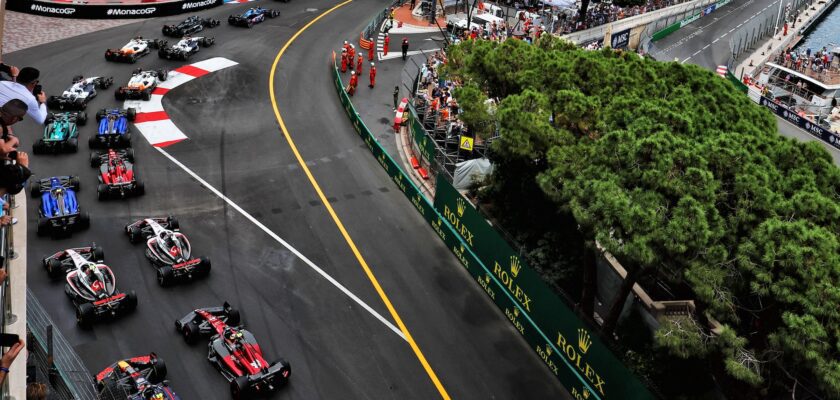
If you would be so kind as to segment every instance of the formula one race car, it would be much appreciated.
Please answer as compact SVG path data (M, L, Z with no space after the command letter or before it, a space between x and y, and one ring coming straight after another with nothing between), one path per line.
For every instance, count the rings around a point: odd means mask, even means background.
M201 18L197 16L190 16L180 23L176 25L164 25L162 29L163 35L167 36L180 38L181 37L202 31L205 27L212 28L220 25L220 21L212 18Z
M168 383L165 379L167 372L166 366L163 360L157 357L154 352L146 356L140 356L118 361L95 375L96 385L100 399L153 400L180 400L179 396L170 388Z
M77 324L83 328L89 327L94 320L106 317L114 317L133 311L137 305L137 298L135 292L123 293L116 290L115 277L109 266L89 260L97 258L95 253L85 258L80 251L88 251L93 253L94 246L87 248L67 249L45 259L45 265L69 265L65 278L66 282L65 291L76 309Z
M140 58L148 54L151 49L157 49L166 46L167 42L166 40L153 39L144 39L140 36L138 36L129 41L127 44L120 49L108 49L105 53L105 59L109 61L134 63Z
M145 240L146 244L145 256L156 266L158 283L162 286L167 286L177 280L189 280L199 277L207 276L211 269L211 262L209 258L191 256L191 245L187 238L179 230L179 223L175 217L170 216L165 218L148 218L136 221L126 226L125 229L131 243L138 243Z
M276 10L259 7L255 7L247 10L243 13L239 15L233 15L229 16L228 21L230 25L246 27L251 28L253 25L264 21L266 17L271 18L276 18L280 13Z
M100 171L97 193L99 200L104 200L115 197L124 198L131 196L139 196L145 193L144 183L138 180L133 168L134 152L131 148L120 150L108 149L107 152L101 153L97 151L92 152L90 158L91 167L99 167Z
M133 73L127 85L119 87L115 92L115 98L121 101L127 99L136 99L149 100L153 91L157 86L159 82L166 81L169 72L167 69L149 70L143 70L138 67Z
M97 112L96 117L98 124L98 134L89 138L89 148L125 148L129 146L131 141L131 136L128 123L130 121L134 121L136 117L136 111L133 107L126 109L103 109Z
M78 150L78 126L84 125L87 120L87 113L83 112L70 112L54 114L50 112L45 121L45 127L43 137L38 139L33 145L33 154L69 152L74 153Z
M90 246L63 250L42 259L42 263L50 278L57 280L65 277L67 273L76 268L74 258L69 252L73 252L87 262L100 263L104 261L104 250L94 243Z
M72 232L90 228L90 218L88 214L80 211L75 192L79 190L81 184L77 176L58 176L32 181L30 185L30 193L33 198L41 196L37 229L37 235L44 235L50 234L54 237L71 234Z
M201 47L207 47L212 46L215 42L215 38L211 37L193 37L185 36L184 38L171 47L163 47L158 52L160 58L181 60L186 61L191 56L199 51Z
M177 329L188 343L193 343L201 336L211 335L209 346L208 359L230 383L232 397L237 400L250 398L275 391L287 383L291 373L291 365L283 359L270 363L264 359L261 348L251 332L236 326L239 322L239 312L226 303L221 307L213 307L194 310L175 323Z
M113 77L95 77L85 78L82 76L77 76L73 78L72 85L59 96L50 96L47 101L47 106L50 108L67 109L84 110L88 102L97 95L97 89L106 89L113 84Z

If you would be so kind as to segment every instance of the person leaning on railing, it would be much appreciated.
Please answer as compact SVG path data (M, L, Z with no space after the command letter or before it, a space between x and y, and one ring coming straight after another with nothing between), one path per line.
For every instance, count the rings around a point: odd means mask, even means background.
M24 349L25 345L24 341L21 339L7 350L0 359L0 385L4 382L11 366L14 361L22 350ZM6 274L5 269L0 269L0 274L2 274L2 279L5 280Z

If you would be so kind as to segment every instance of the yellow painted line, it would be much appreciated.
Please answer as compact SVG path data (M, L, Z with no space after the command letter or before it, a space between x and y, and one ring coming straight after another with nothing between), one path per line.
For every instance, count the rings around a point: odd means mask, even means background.
M290 45L296 40L298 36L323 17L339 8L352 2L354 0L346 0L325 11L305 25L292 36L280 50L273 62L269 80L270 97L275 116L286 139L300 166L339 230L362 268L391 315L404 335L411 348L437 389L442 398L448 400L451 398L405 325L364 258L325 195L311 171L298 150L288 130L280 113L274 90L275 74L278 63Z

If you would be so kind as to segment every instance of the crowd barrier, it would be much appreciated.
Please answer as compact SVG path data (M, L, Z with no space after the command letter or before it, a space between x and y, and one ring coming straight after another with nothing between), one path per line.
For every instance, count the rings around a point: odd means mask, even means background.
M154 3L110 4L86 4L60 3L48 1L14 0L6 0L6 9L10 11L53 17L81 19L110 19L143 18L167 16L197 11L223 5L225 0L206 0L178 1Z
M333 52L330 68L340 100L354 128L383 169L487 295L492 299L516 329L575 399L605 400L609 399L644 400L655 398L640 381L621 363L589 328L541 280L535 271L531 270L505 242L506 248L494 249L500 243L491 241L492 229L469 203L444 179L440 179L434 204L428 200L410 178L377 141L352 104L343 84ZM490 254L487 259L480 258L483 253ZM489 258L496 260L488 263Z

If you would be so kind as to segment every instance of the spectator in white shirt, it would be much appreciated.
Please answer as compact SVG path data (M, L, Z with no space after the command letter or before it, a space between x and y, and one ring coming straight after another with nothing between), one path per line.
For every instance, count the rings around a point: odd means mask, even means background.
M0 107L12 99L21 99L28 107L27 114L31 116L37 123L43 124L47 115L47 108L45 104L46 96L42 89L36 96L33 92L38 85L40 72L36 69L31 67L23 67L18 73L16 82L8 81L0 81Z

